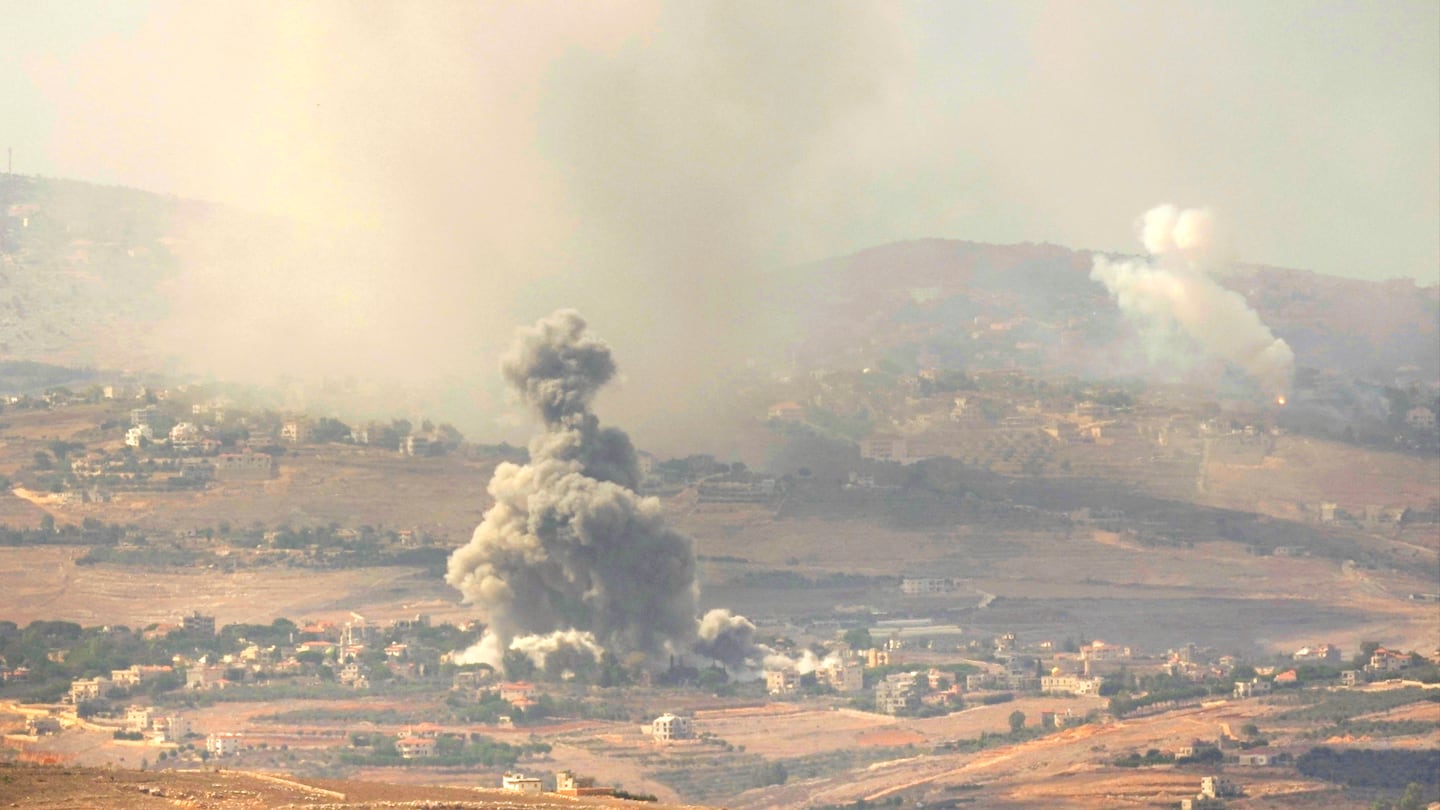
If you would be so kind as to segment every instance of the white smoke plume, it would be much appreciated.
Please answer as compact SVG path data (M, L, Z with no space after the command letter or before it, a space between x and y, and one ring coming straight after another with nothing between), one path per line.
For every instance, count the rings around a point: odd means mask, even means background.
M713 612L697 622L699 593L692 539L665 525L659 501L636 494L639 477L635 451L623 431L601 427L589 408L595 394L617 371L607 344L586 332L586 322L574 310L561 310L522 330L501 365L504 378L543 421L544 430L531 441L528 464L503 463L496 470L487 490L495 500L468 544L450 558L446 580L481 610L488 625L483 638L461 658L499 666L506 650L521 650L538 663L561 649L597 657L605 650L622 656L639 651L655 662L668 654L684 654L698 643L706 655L737 667L754 654L754 625L744 618Z
M566 663L573 667L583 662L597 662L604 652L591 633L572 629L556 631L548 634L516 637L510 644L510 649L524 653L540 669L547 669L552 661L562 661L562 669Z
M1239 293L1221 287L1211 275L1228 265L1221 240L1217 239L1215 218L1208 210L1162 205L1147 212L1137 224L1138 236L1151 256L1149 260L1115 260L1095 255L1090 278L1105 285L1123 312L1155 335L1178 330L1189 336L1205 353L1244 370L1268 395L1283 397L1290 387L1294 361L1293 351L1284 340L1276 337Z

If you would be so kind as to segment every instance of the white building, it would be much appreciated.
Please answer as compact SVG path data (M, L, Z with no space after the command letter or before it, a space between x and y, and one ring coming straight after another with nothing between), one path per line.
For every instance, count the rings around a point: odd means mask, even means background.
M915 673L895 673L888 676L875 687L875 706L877 712L893 715L918 707L920 697Z
M949 593L953 588L953 580L949 578L937 577L903 577L901 585L902 594L915 595Z
M658 742L667 742L692 738L694 734L693 722L690 718L675 715L668 712L653 720L650 727L653 738Z
M134 448L140 448L143 442L153 441L154 437L153 431L148 424L134 426L127 430L124 441L127 446Z
M1233 696L1236 698L1246 698L1261 695L1269 694L1272 686L1271 682L1257 678L1254 678L1247 682L1236 682L1234 685Z
M155 713L153 707L132 705L127 708L125 723L126 730L130 732L145 732L152 727Z
M105 697L111 691L112 685L110 680L103 677L97 677L92 679L78 679L72 682L69 695L71 703L76 704Z
M206 749L212 756L219 757L235 756L241 750L242 738L240 734L232 732L225 733L213 733L207 736L206 743Z
M1103 679L1068 675L1052 675L1041 677L1041 691L1048 692L1066 693L1076 695L1097 695Z
M522 774L505 773L502 777L502 790L528 794L540 794L542 790L542 780L537 777L527 777Z

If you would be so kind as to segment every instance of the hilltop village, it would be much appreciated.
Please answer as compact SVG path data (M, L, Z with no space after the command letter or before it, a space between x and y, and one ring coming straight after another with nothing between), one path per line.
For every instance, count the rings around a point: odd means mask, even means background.
M1146 718L1187 717L1192 730L1139 746L1108 748L1100 759L1115 772L1153 768L1208 789L1211 807L1242 792L1285 792L1298 777L1369 787L1425 781L1434 756L1402 747L1386 755L1384 783L1362 772L1376 764L1325 747L1335 738L1429 736L1440 671L1433 656L1367 643L1351 654L1324 642L1262 660L1247 660L1188 643L1160 653L1092 640L1028 639L1011 634L966 642L958 629L896 621L848 630L829 640L770 639L778 649L798 654L803 666L766 669L758 679L737 680L711 663L678 660L659 673L609 658L568 667L512 654L502 668L460 663L453 651L475 639L476 627L433 623L427 615L381 624L354 613L347 621L218 626L213 616L193 613L139 630L118 626L84 628L69 622L0 623L0 697L13 722L4 743L19 762L77 762L153 769L236 768L326 776L378 769L524 792L644 797L660 791L671 800L720 801L771 786L816 780L840 770L901 757L955 757L1144 724ZM796 740L793 733L826 728L846 741L874 738L853 751L820 739ZM945 581L906 579L906 592L937 593ZM943 798L943 790L877 792Z
M550 450L464 435L421 390L375 390L353 377L284 382L271 389L116 369L164 367L174 344L145 331L162 311L202 320L207 338L229 333L172 288L181 265L206 265L221 279L292 265L249 249L268 222L157 195L6 175L0 193L0 349L0 368L0 545L0 732L0 797L35 764L130 769L177 779L243 769L333 799L340 779L605 801L697 802L734 808L987 807L1409 807L1440 796L1440 677L1435 633L1440 535L1434 287L1337 279L1272 268L1240 268L1223 280L1296 347L1294 375L1281 393L1230 367L1160 368L1134 355L1134 327L1090 276L1091 255L1051 245L1000 246L939 240L895 244L776 275L762 297L797 303L773 362L713 371L714 417L673 455L637 448L634 508L665 523L699 610L743 613L764 656L741 667L683 648L668 656L586 654L574 646L477 663L486 616L446 579L493 504L495 474ZM227 235L212 246L187 241L176 225L193 219Z
M483 626L434 583L479 514L473 498L496 463L526 459L524 448L469 443L451 426L422 419L359 423L247 407L203 386L100 382L9 397L3 407L5 545L93 576L181 582L180 589L115 601L112 622L78 621L47 611L39 589L28 621L0 622L0 715L9 759L165 769L224 767L329 777L353 775L540 792L764 806L844 806L911 799L942 807L1011 794L1026 778L966 770L999 752L1083 751L1098 805L1140 773L1146 794L1195 807L1246 806L1247 797L1324 796L1324 804L1397 796L1432 770L1438 650L1421 643L1437 588L1422 574L1440 515L1423 487L1334 486L1266 503L1270 516L1226 507L1238 475L1268 468L1298 440L1278 422L1279 404L1215 404L1177 390L1046 383L1019 375L862 372L773 381L755 395L754 425L779 448L766 471L704 455L664 460L642 452L643 488L695 537L707 596L750 605L764 643L781 656L756 672L732 671L690 654L657 669L640 660L507 657L500 668L466 661ZM1389 634L1314 610L1291 645L1262 644L1226 623L1225 587L1197 572L1240 562L1269 576L1343 577L1409 618ZM238 576L279 587L297 576L402 575L391 598L352 589L286 616L305 579L268 607L221 583ZM1186 571L1196 600L1160 604L1144 579L1120 579L1087 550ZM1075 570L1052 577L1050 602L1014 577L1024 544L1069 542ZM1411 404L1391 443L1423 443L1433 431L1424 405ZM909 560L850 546L863 536L914 539ZM406 508L411 478L437 494L425 511ZM787 527L809 538L760 547L751 536ZM1095 597L1118 591L1153 605L1151 616ZM1402 743L1378 755L1368 740ZM1255 613L1258 626L1290 619ZM1042 794L1055 775L1030 779Z

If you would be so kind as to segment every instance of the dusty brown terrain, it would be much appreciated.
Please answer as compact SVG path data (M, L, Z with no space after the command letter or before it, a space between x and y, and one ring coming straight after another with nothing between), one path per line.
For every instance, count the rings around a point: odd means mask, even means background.
M1210 767L1169 765L1136 769L1117 768L1105 762L1132 751L1171 750L1196 738L1213 739L1225 728L1238 728L1249 721L1269 729L1268 717L1287 707L1266 702L1217 700L1202 706L1149 716L1063 730L1040 738L974 753L916 753L829 777L747 792L733 806L756 808L877 801L902 793L969 798L976 806L1030 808L1063 806L1068 808L1167 807L1196 792L1200 777L1215 772ZM1366 808L1372 798L1348 793L1325 783L1297 776L1292 768L1244 768L1226 765L1223 773L1246 786L1247 798L1232 801L1233 808ZM930 735L942 730L968 736L980 730L1001 731L1008 713L1020 705L1033 720L1040 703L1065 704L1070 701L1035 699L970 710L945 718L903 721L902 727ZM1414 744L1432 746L1440 736L1440 707L1432 703L1413 710L1436 725L1435 731Z
M258 810L262 808L324 808L331 810L354 808L408 807L453 808L457 810L504 810L508 808L558 808L635 806L617 799L590 798L578 799L555 796L524 796L492 789L403 785L359 780L314 780L222 770L141 772L136 770L30 766L0 764L0 804L18 808L137 810L152 808L196 807L217 810ZM653 805L649 807L682 807L674 804Z
M117 492L112 502L97 504L66 504L41 492L23 498L0 492L0 524L32 527L46 511L61 523L79 523L86 517L164 531L212 526L224 520L239 528L258 521L268 527L288 523L297 526L337 523L343 526L369 525L388 528L417 528L462 542L478 522L489 500L484 488L494 470L495 460L472 460L456 454L432 458L406 458L391 450L339 444L300 447L278 459L278 476L263 482L238 481L215 483L203 492ZM9 410L0 415L0 474L14 476L53 440L71 441L114 452L122 447L116 428L102 432L96 426L103 421L124 418L124 411L113 405L75 405L51 410Z
M1358 513L1365 505L1425 507L1440 496L1440 465L1432 458L1374 450L1300 436L1278 436L1273 451L1259 464L1229 464L1214 462L1206 465L1200 502L1295 520L1315 520L1319 503L1326 500ZM1432 551L1440 537L1440 528L1430 533Z
M87 625L122 624L136 628L172 621L196 609L215 614L220 624L241 622L268 623L276 617L330 619L347 617L352 610L384 620L428 612L438 621L469 618L448 586L414 568L391 567L322 571L304 569L270 568L224 573L199 568L143 569L109 565L77 566L75 561L85 550L71 547L33 547L29 548L0 548L0 616L22 625L34 620L53 619L72 621Z

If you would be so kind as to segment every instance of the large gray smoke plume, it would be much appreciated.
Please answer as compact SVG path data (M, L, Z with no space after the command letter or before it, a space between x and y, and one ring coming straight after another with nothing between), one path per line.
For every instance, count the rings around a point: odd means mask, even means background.
M702 653L734 667L763 652L752 643L754 625L741 617L707 615L703 625L697 622L698 587L692 539L665 525L659 501L635 493L639 476L634 449L623 431L601 427L589 407L598 389L616 373L609 346L586 332L586 322L573 310L562 310L519 332L515 344L502 361L503 377L543 421L544 430L531 441L529 464L501 463L487 488L495 501L467 545L452 554L446 579L483 611L488 627L480 642L465 657L498 666L506 650L521 650L541 664L551 653L642 653L654 660L667 653L684 653L699 641Z
M1180 330L1194 340L1204 352L1245 370L1269 395L1283 397L1290 385L1294 360L1293 352L1285 341L1276 337L1239 293L1222 288L1209 274L1224 267L1225 261L1216 238L1214 218L1208 211L1164 205L1148 211L1138 224L1139 236L1152 260L1113 261L1097 254L1090 277L1106 286L1122 310L1149 331Z

